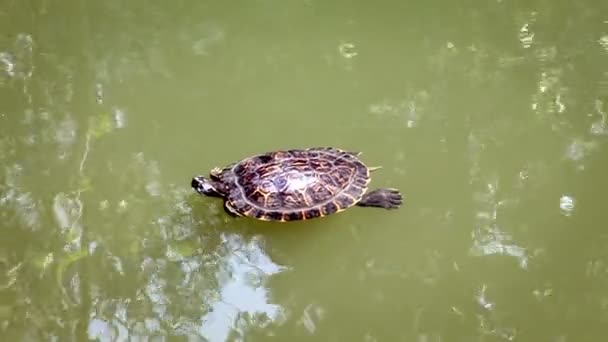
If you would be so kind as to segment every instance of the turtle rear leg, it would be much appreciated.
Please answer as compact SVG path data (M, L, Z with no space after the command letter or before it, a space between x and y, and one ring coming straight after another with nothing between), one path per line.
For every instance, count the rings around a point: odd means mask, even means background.
M397 209L401 205L403 200L401 194L397 189L387 188L380 188L372 191L364 195L362 199L357 203L358 206L367 207L375 207L389 209Z

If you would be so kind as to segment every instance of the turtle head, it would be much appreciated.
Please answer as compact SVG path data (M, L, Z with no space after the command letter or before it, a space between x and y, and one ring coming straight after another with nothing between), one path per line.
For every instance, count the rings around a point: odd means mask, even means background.
M196 176L192 178L191 184L192 188L198 193L202 195L218 197L223 197L222 193L218 189L218 184L214 181L206 178L202 176Z

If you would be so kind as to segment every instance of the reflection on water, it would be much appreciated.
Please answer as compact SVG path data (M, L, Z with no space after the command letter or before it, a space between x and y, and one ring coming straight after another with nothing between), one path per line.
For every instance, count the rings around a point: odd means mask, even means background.
M0 52L0 61L7 76L14 79L25 80L32 77L34 69L33 59L34 41L31 35L24 33L19 33L16 37L10 50Z
M205 56L210 56L210 50L214 48L214 46L220 44L225 38L226 33L219 25L211 23L202 23L200 24L189 27L182 32L180 32L180 39L186 43L192 44L192 50L196 55Z
M480 142L479 138L472 134L469 137L469 143L468 150L471 163L470 174L470 182L477 188L473 194L473 202L475 206L475 226L472 232L473 244L470 249L470 253L475 256L500 255L505 255L513 257L517 259L520 266L524 269L528 267L528 258L526 250L513 241L513 239L507 231L511 230L515 227L503 227L501 222L507 222L500 217L505 207L512 207L518 205L518 198L507 198L501 199L499 196L499 180L494 176L487 176L482 173L481 165L480 167L482 151L484 147ZM490 181L484 182L487 178Z
M575 201L573 197L567 195L563 195L560 199L560 208L565 216L569 216L573 214L572 213L575 207Z
M200 327L200 333L212 342L227 341L229 336L235 339L235 334L241 338L246 338L248 325L253 323L258 327L265 327L268 323L280 319L281 309L279 305L269 303L268 293L265 284L268 277L286 269L274 263L270 259L261 248L258 240L253 240L247 243L238 235L226 235L222 234L221 241L230 252L224 261L225 265L217 274L219 281L219 298L209 303L211 307L209 312L202 319L202 323Z
M476 214L476 226L472 233L473 243L471 250L472 255L481 256L493 255L494 254L511 256L518 260L520 267L526 269L528 265L528 256L525 248L517 245L513 240L512 236L503 230L500 223L500 213L503 206L511 204L508 200L497 200L497 183L488 183L485 190L475 194L475 200L479 208Z
M372 114L388 118L388 117L397 119L400 123L405 125L408 128L414 128L418 125L422 115L424 114L425 106L428 102L429 95L424 91L420 91L412 97L414 98L407 101L402 101L398 103L393 103L392 101L386 100L371 105L369 110Z
M17 164L4 166L4 175L5 183L0 186L0 206L6 209L2 215L5 223L13 223L33 231L37 231L41 227L39 208L40 204L36 201L31 192L24 190L22 184L22 180L23 166ZM18 222L11 222L16 216ZM8 213L14 213L14 215L9 216Z
M145 288L135 300L140 301L146 298L150 301L155 317L147 317L143 320L133 317L133 312L129 309L131 300L115 302L112 316L104 319L93 314L88 324L88 337L102 341L128 340L163 335L174 335L192 338L203 337L209 341L225 341L237 337L244 338L251 327L262 328L271 322L280 318L281 310L279 305L269 303L268 293L265 285L268 277L285 269L272 262L261 249L257 240L245 241L240 236L232 234L223 234L221 239L222 247L226 254L217 256L223 259L214 261L222 265L216 270L214 275L217 286L217 295L213 295L202 302L193 302L191 308L193 310L191 316L182 316L177 312L170 309L173 303L167 291L172 291L158 266L167 267L166 261L146 259L141 267L148 268L156 268ZM195 279L208 260L202 263L200 257L179 257L175 255L171 258L181 263L182 282L178 287L178 291L184 296L194 299L192 291L196 291ZM104 303L98 303L97 308L102 309ZM207 292L212 289L198 289Z

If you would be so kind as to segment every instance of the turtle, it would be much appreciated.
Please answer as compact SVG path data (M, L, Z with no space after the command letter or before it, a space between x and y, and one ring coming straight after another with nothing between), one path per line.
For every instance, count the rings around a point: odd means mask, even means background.
M313 219L344 211L353 206L398 209L402 203L402 196L398 189L382 188L367 192L371 172L382 167L367 167L359 158L361 152L351 152L333 147L312 147L312 148L276 150L251 156L229 164L222 168L216 167L211 170L208 178L201 175L192 177L191 186L200 195L223 198L225 211L234 217L248 217L264 221L277 221L282 222Z

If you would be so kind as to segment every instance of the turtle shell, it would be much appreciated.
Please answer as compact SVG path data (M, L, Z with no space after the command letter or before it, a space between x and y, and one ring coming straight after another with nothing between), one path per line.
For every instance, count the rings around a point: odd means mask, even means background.
M370 169L358 159L358 153L344 151L334 148L322 148L299 149L275 151L246 158L225 168L221 174L222 182L228 191L226 196L227 204L240 215L267 221L283 221L304 220L324 216L344 210L360 201L370 180Z

